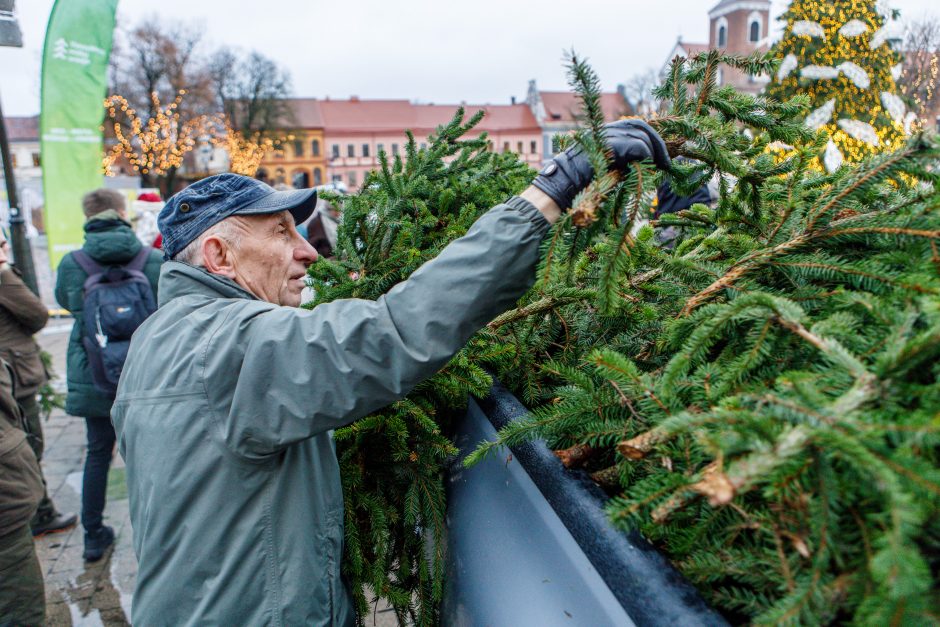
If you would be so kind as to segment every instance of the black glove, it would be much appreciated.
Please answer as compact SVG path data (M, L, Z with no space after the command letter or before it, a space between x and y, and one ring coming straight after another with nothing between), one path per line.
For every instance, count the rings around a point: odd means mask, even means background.
M660 169L669 170L670 160L665 143L655 130L645 122L637 119L627 119L604 125L605 137L612 152L612 169L623 171L630 163L650 159ZM594 170L589 160L579 147L572 147L557 156L542 169L532 184L553 199L563 211L571 207L574 197L594 178Z

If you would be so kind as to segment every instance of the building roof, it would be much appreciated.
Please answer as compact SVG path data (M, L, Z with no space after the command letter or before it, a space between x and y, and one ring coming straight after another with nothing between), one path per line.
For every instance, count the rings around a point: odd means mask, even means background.
M545 111L547 122L567 122L572 123L576 122L576 114L581 111L581 105L577 96L571 92L557 92L539 91ZM613 92L601 93L601 105L606 121L615 121L625 115L633 115L633 109L620 93Z
M679 42L676 47L681 49L685 52L685 56L692 57L698 54L707 52L711 49L708 43L695 43Z
M39 137L39 115L34 116L22 117L8 116L4 118L5 125L9 141L12 142L20 141L24 142L29 141L38 141Z
M297 98L290 100L291 109L293 114L293 118L290 123L296 124L299 128L321 128L323 125L321 112L319 104L316 99L309 99Z
M297 126L304 128L321 128L330 133L357 132L397 132L408 129L418 132L430 132L451 120L460 105L415 104L407 100L365 100L353 97L344 100L296 98L290 100ZM468 116L482 108L486 113L476 131L539 130L538 125L528 106L524 104L510 105L477 105L463 105Z
M771 4L769 0L722 0L709 11L708 14L710 19L717 19L717 18L737 10L769 10Z

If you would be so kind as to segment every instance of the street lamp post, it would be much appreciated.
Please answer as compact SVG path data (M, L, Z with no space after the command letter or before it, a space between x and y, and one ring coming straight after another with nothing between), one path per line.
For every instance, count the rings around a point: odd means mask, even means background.
M0 105L0 159L2 159L10 216L11 243L15 265L22 275L25 284L39 296L39 292L30 244L27 235L26 221L19 206L5 123ZM22 47L22 35L14 11L14 0L0 0L0 47Z

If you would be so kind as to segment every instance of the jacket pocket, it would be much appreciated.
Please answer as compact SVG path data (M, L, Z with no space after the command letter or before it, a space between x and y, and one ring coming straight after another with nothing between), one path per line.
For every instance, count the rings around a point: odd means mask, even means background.
M29 348L9 349L4 350L4 358L13 366L17 395L21 396L23 392L34 391L47 381L47 374L40 355L40 348L33 342Z

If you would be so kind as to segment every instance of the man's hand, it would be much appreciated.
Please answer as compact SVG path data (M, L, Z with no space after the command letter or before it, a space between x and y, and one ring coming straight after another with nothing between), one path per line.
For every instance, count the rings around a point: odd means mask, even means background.
M632 162L650 159L660 169L667 170L670 166L670 160L665 143L655 130L646 123L637 119L628 119L604 125L605 136L612 153L612 168L623 172ZM574 197L594 178L594 170L589 160L579 147L572 147L556 157L543 168L532 184L553 200L560 210L565 210L571 207Z

